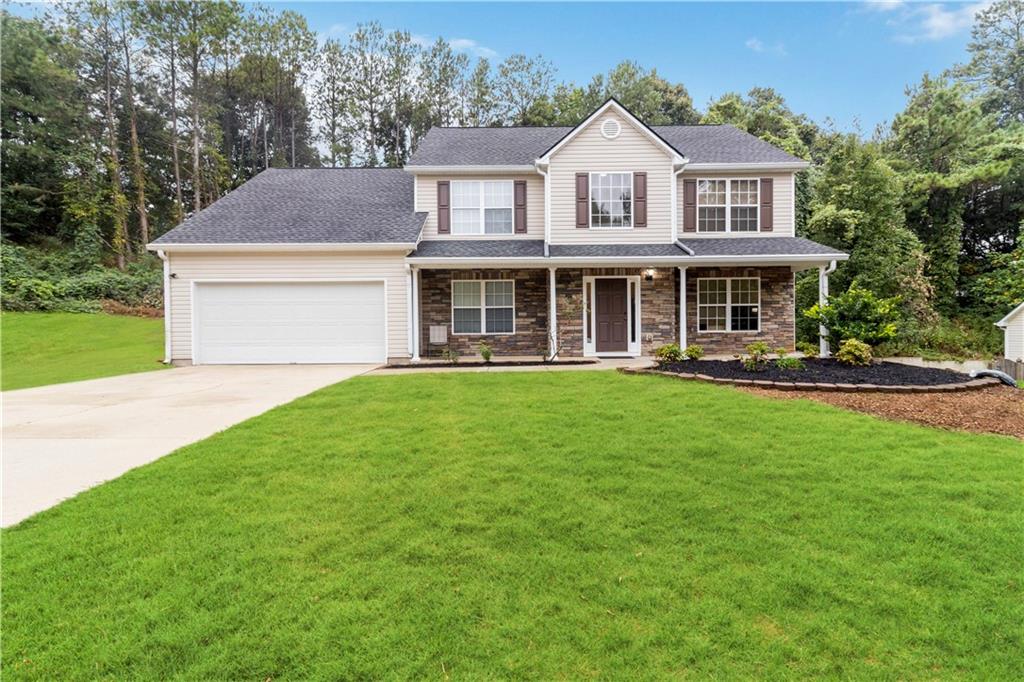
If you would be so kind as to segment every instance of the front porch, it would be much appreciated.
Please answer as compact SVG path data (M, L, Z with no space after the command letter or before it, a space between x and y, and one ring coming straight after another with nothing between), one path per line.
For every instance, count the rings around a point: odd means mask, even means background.
M653 355L657 348L668 343L701 344L708 354L736 354L753 340L763 340L773 347L793 348L795 342L794 271L790 266L738 268L704 267L565 267L494 269L412 268L413 360L440 358L448 348L465 357L478 355L481 342L490 347L496 359L536 357L583 358L635 358Z

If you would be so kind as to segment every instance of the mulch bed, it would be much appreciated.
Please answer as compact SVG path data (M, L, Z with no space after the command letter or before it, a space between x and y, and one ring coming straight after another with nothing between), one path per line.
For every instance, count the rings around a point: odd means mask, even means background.
M480 361L474 361L453 363L441 362L424 362L413 364L389 364L380 369L393 369L397 370L408 369L420 369L427 367L434 369L476 367L517 367L540 366L587 365L598 364L597 360L568 360L548 362L524 360L525 361L494 361L487 363Z
M777 368L771 361L764 370L756 372L747 371L739 360L703 360L659 365L658 370L679 373L694 373L722 379L791 382L888 386L934 386L969 382L973 379L968 375L950 370L912 366L898 363L882 362L865 367L852 367L831 359L808 358L804 360L805 368L801 370Z
M786 392L752 387L737 387L742 390L762 396L778 399L811 399L838 407L866 413L888 419L912 422L941 428L1007 435L1024 439L1024 390L999 385L968 392L915 394L845 393L821 391Z

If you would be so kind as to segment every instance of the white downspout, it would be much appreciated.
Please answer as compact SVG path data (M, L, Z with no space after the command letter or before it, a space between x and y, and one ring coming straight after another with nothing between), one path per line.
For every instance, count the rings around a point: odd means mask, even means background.
M535 167L538 173L542 175L544 179L544 238L543 253L545 258L549 257L550 227L550 178L548 170L542 167L543 165L539 160L535 162Z
M679 176L685 169L687 160L683 160L685 161L677 168L673 165L672 179L670 191L671 203L671 234L672 242L678 241L678 184Z
M414 328L412 295L413 285L413 278L412 267L409 263L405 263L405 268L407 275L407 329L407 351L411 360L413 353Z
M162 249L158 249L156 253L163 263L163 297L164 319L164 364L171 364L171 321L170 317L171 313L170 268L169 257Z
M838 261L832 260L828 266L819 266L819 305L823 306L827 304L829 295L828 276L836 270ZM830 350L827 338L828 334L828 329L823 325L819 325L819 355L822 357L830 357Z
M549 271L549 354L551 359L554 360L558 349L557 326L557 302L556 279L556 268L550 266Z
M686 349L687 343L686 312L687 304L687 266L679 266L678 268L680 275L680 297L679 320L679 330L680 348Z

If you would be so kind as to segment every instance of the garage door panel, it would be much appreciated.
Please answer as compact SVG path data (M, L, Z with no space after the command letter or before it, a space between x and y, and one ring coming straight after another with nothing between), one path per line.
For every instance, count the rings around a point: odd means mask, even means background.
M385 299L383 282L322 282L318 283L197 283L195 295L196 361L205 364L382 362L385 358Z

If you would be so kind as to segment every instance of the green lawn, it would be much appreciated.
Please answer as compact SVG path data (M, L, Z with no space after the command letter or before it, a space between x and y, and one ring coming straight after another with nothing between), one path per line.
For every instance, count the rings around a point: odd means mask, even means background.
M806 401L773 401L718 386L604 372L434 374L358 378L317 392L98 487L3 533L3 668L8 678L217 679L745 678L1020 679L1024 672L1021 578L1024 450L1020 441L892 423Z
M101 314L48 313L20 313L4 312L0 318L0 342L2 346L2 390L8 390L117 375L163 368L163 320Z

